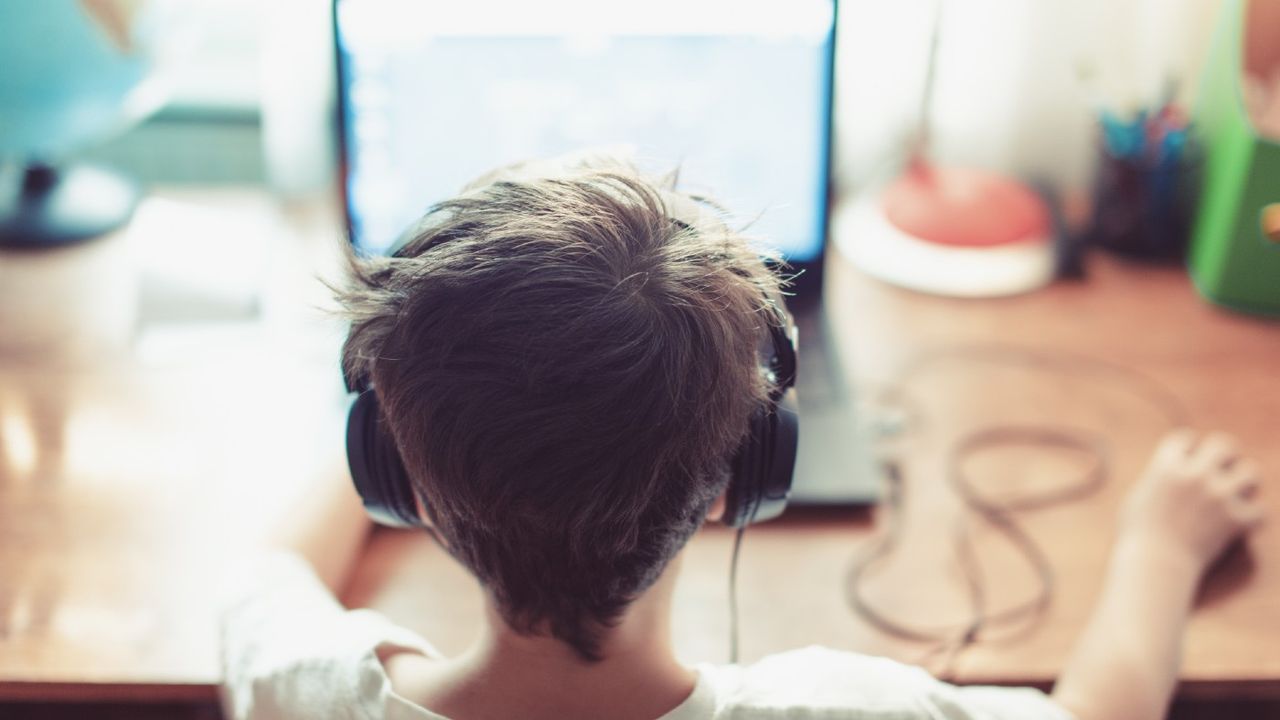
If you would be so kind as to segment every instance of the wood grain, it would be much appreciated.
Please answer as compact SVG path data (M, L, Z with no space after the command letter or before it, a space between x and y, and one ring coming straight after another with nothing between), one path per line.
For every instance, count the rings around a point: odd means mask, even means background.
M309 305L317 294L294 292L294 283L315 285L315 264L272 261L272 257L306 259L301 237L281 223L281 214L258 193L211 193L149 199L129 231L57 252L0 254L0 528L0 698L211 700L218 678L215 612L218 594L269 524L289 511L284 504L330 445L340 447L345 401L335 363L337 324ZM262 282L248 287L253 305L247 314L235 288L198 287L206 268L257 266ZM177 222L188 215L195 224L234 217L226 231L245 234L221 243Z

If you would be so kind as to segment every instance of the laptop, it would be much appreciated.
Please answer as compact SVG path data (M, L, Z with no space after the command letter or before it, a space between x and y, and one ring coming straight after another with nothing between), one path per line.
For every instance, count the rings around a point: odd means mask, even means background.
M836 0L749 2L738 0L654 0L604 3L597 0L470 0L464 4L412 0L335 0L333 16L338 77L340 162L346 219L351 240L363 254L385 253L431 204L455 195L468 181L497 166L597 147L626 148L640 169L660 174L679 167L679 190L709 194L736 214L730 219L782 255L799 274L788 302L800 334L798 393L801 410L801 439L792 502L826 504L865 503L876 499L880 490L853 413L853 398L831 339L822 301L823 265L828 233Z

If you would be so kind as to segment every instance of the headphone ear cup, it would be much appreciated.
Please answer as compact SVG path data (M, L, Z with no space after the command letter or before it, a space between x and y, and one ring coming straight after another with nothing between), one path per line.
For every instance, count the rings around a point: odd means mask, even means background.
M725 496L725 506L721 521L729 527L738 528L749 524L754 513L754 506L758 499L758 476L761 466L758 456L763 443L761 435L765 429L761 420L767 411L759 410L750 418L748 432L741 445L730 462L730 480Z
M777 402L772 415L772 451L769 458L768 473L756 519L760 521L771 519L781 514L785 508L793 483L799 443L799 408L795 389L788 389Z
M413 487L392 435L387 428L374 390L368 389L358 395L349 409L347 428L347 457L352 478L366 510L377 523L392 527L423 527L424 523L419 516Z
M722 521L731 527L738 528L777 517L784 510L793 480L798 444L799 422L794 390L788 390L773 404L756 412L751 418L747 435L731 463L731 479L726 495L725 509Z

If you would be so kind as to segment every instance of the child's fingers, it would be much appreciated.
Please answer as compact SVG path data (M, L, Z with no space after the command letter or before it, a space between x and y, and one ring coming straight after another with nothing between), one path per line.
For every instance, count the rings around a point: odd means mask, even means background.
M1242 498L1237 496L1228 502L1228 510L1232 518L1242 527L1248 529L1254 528L1262 524L1266 518L1265 507L1255 499Z
M1260 468L1256 462L1250 459L1242 459L1216 476L1213 481L1213 490L1225 500L1227 510L1231 516L1242 528L1253 528L1265 519L1265 508L1258 496L1261 485L1261 477Z
M1196 438L1196 432L1189 428L1178 428L1167 433L1161 441L1155 452L1157 459L1163 462L1181 462L1189 456Z
M1250 459L1242 459L1237 462L1214 477L1213 486L1225 495L1251 499L1257 494L1261 484L1261 477L1260 468L1256 462Z
M1208 472L1219 471L1230 466L1240 455L1239 446L1234 437L1222 432L1213 432L1206 436L1193 451L1191 460L1198 469Z

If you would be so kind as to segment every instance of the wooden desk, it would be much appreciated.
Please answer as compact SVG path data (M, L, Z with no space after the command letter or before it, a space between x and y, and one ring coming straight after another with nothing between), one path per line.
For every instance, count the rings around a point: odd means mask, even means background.
M163 205L141 226L88 246L44 255L0 255L0 701L18 698L213 700L218 679L213 614L218 586L315 465L334 451L343 402L335 371L336 328L308 307L325 297L312 268L332 242L332 215L282 215L253 193L202 193L188 198L215 211L204 219L182 220L185 209ZM1002 301L957 302L898 292L835 262L830 294L846 353L859 380L879 382L915 350L957 342L993 341L1081 352L1142 369L1176 391L1204 425L1235 431L1273 474L1280 472L1280 446L1272 429L1280 403L1280 327L1218 312L1195 299L1182 272L1128 268L1103 260L1089 281ZM939 449L961 428L999 416L1044 413L1105 429L1114 444L1116 475L1102 492L1084 502L1035 515L1026 525L1048 550L1060 581L1048 621L1015 641L980 645L957 658L959 680L1044 683L1051 679L1084 619L1100 581L1116 504L1163 427L1157 413L1121 391L957 367L932 374L918 385L932 422L909 450L905 547L867 585L870 597L915 620L956 618L960 595L944 539L958 508L939 481ZM841 589L848 563L877 527L867 512L807 512L749 531L740 576L743 659L812 642L915 659L923 649L882 636L848 612ZM1186 692L1280 694L1280 540L1274 523L1253 538L1248 563L1240 558L1212 583L1187 640ZM346 599L378 607L451 653L463 647L479 624L478 592L466 575L422 537L379 531ZM688 660L724 660L729 532L709 527L687 550L676 603L677 650ZM250 253L220 245L219 236L263 243L257 297L249 313L175 297L173 283L153 282L168 267L180 276L223 263L222 278ZM993 592L1014 594L1027 587L1027 572L991 542L983 547ZM1024 482L1052 482L1051 472L1037 465ZM243 227L209 230L213 216ZM1267 500L1280 518L1280 491ZM157 255L173 262L147 270Z
M214 613L218 591L231 570L306 476L340 447L344 401L335 354L341 328L311 307L325 298L315 279L318 240L299 231L333 224L307 214L282 215L261 193L212 191L150 197L128 230L81 246L45 253L0 253L0 698L214 700L219 679Z

